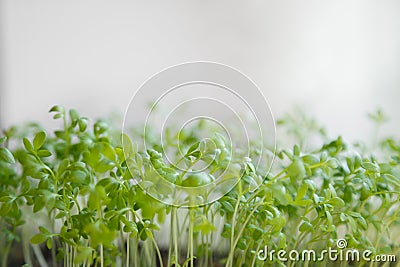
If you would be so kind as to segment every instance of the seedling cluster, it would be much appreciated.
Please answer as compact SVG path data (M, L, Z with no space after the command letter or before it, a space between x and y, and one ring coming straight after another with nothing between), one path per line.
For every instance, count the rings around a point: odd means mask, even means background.
M15 250L22 251L22 265L27 266L279 266L305 264L292 262L281 262L276 256L271 263L257 260L257 252L266 246L270 249L313 249L317 251L334 246L339 238L346 239L348 248L369 249L375 254L393 254L400 258L400 206L399 202L400 182L400 140L392 138L380 140L374 148L348 145L340 136L330 141L318 127L312 133L325 141L318 147L308 148L304 145L310 132L301 131L303 125L297 125L288 117L278 122L278 126L289 131L296 143L292 148L278 147L273 168L267 175L259 172L250 158L259 154L257 150L250 150L250 157L241 157L241 149L229 145L222 135L212 135L212 145L201 140L197 133L205 128L204 124L200 123L179 134L171 134L164 146L174 146L179 143L184 156L176 157L176 164L187 171L179 172L167 161L159 143L149 141L150 146L143 150L136 145L136 140L120 133L105 120L91 121L72 109L67 112L62 106L55 106L50 111L63 127L49 134L36 124L9 128L0 140L0 256L2 267L15 265ZM216 175L224 170L229 162L235 165L239 181L229 193L209 205L181 208L164 204L152 198L135 182L135 178L159 174L169 182L186 187L197 187L213 182ZM202 172L193 174L189 171L201 161L208 167ZM373 266L378 263L359 261L351 264ZM254 190L253 179L263 180L262 184ZM266 147L265 155L271 156L275 149ZM317 264L329 266L336 263L324 261ZM169 242L163 244L161 234L168 237ZM138 134L136 138L144 138Z

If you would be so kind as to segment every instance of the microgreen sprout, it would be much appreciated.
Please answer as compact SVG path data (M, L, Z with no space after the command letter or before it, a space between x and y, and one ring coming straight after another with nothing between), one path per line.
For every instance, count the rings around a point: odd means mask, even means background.
M271 172L261 173L250 157L261 153L252 149L248 157L239 147L231 146L225 136L214 132L207 140L198 135L207 128L202 121L179 133L168 128L164 151L156 139L149 139L145 150L134 142L143 137L136 133L133 139L110 126L106 120L91 121L74 110L67 110L59 105L49 109L55 119L61 121L61 128L49 133L38 126L9 128L0 139L0 258L3 267L16 263L9 256L14 246L22 246L24 255L20 264L50 266L218 266L283 266L288 264L275 257L272 262L263 262L257 259L257 252L265 246L275 250L284 249L321 249L334 246L339 238L345 238L349 248L370 250L375 254L392 254L400 256L400 201L400 140L393 138L386 138L378 142L380 154L365 153L340 137L328 141L325 130L314 122L303 117L300 121L312 126L308 128L324 142L318 147L306 147L307 138L301 125L296 125L292 115L279 120L280 127L289 127L288 133L294 135L298 143L291 147L278 147L277 157ZM184 208L160 202L148 194L157 178L189 190L232 179L238 180L234 187L225 195L212 203ZM188 195L187 203L208 198L208 190L204 194ZM384 115L379 111L371 118L380 124L384 122ZM253 184L256 179L263 181L256 189ZM141 177L145 181L140 187L136 181ZM272 150L265 146L265 155L270 155ZM169 194L160 187L158 193ZM360 261L360 266L371 263ZM330 265L327 260L320 264ZM145 183L150 176L152 182Z

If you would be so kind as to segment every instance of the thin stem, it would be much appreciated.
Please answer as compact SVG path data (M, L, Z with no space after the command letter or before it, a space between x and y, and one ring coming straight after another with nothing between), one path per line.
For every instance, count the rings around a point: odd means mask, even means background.
M160 266L163 266L163 262L162 258L161 253L158 246L156 241L155 241L154 237L151 237L151 239L154 245L156 251L156 255L157 254Z
M32 261L30 250L30 245L29 240L27 240L25 232L23 228L22 237L22 241L23 251L24 259L25 263L29 265L29 266L33 266Z
M179 262L179 258L178 243L178 222L177 209L176 207L172 207L172 211L171 215L173 218L173 233L173 239L175 259L176 264L180 263Z
M189 229L189 248L190 266L193 267L194 267L194 248L193 250L194 244L193 238L194 232L194 209L192 208L190 208L190 212Z
M234 244L234 238L235 230L234 232L235 227L236 217L238 210L241 196L239 193L238 196L235 206L234 212L232 217L231 228L230 245L231 243L229 254L230 255L234 253L235 247L233 244ZM228 266L232 266L233 262L231 261L230 260L230 265Z
M205 237L203 234L203 242L205 250L204 262L203 266L208 266L208 262L209 248L210 243L209 242L209 238L210 234L206 234ZM211 206L204 206L203 211L203 215L208 221L209 207Z
M210 245L209 240L209 236L210 236L208 233L205 237L206 240L205 241L205 266L208 266L209 264L209 247Z
M130 265L129 266L130 262L130 237L129 233L128 233L126 241L126 266L129 267Z
M66 146L65 149L65 157L68 158L69 154L70 141L70 137L69 128L68 128L66 115L64 112L63 120L65 135Z
M103 248L103 244L100 244L100 266L103 267L104 267L104 256L103 252L104 254Z
M7 267L8 257L11 249L12 241L9 241L6 247L5 246L2 262L2 267Z
M100 266L103 267L104 267L104 248L102 242L100 245ZM99 205L98 212L99 220L102 220L103 216L102 211L100 206Z
M69 265L68 249L68 244L65 244L65 253L63 261L64 262L64 266L68 267Z
M72 247L71 245L68 245L69 261L69 266L73 266L74 264L74 256L73 252Z
M260 243L257 245L256 251L255 249L256 252L253 256L252 262L250 266L255 266L255 262L257 257L257 252L259 251L262 244L262 242L258 242Z
M168 261L167 265L170 266L171 266L172 254L174 252L173 249L174 245L173 247L174 241L173 243L174 237L174 209L177 208L173 206L171 209L170 222L170 235L169 244L168 257ZM176 259L175 260L176 262Z
M250 220L252 216L258 208L258 207L262 205L265 198L265 196L260 199L259 203L255 205L250 213L247 217L238 233L236 238L233 244L231 244L231 251L228 257L227 263L226 266L232 266L233 263L234 249L236 246L245 228ZM232 231L234 230L233 228ZM233 250L232 248L233 245Z
M48 265L41 251L39 246L37 245L32 245L33 251L40 266L43 267L48 267Z
M133 255L134 257L134 266L139 266L139 265L138 261L139 257L138 247L139 241L138 237L135 237L134 241L135 243L133 254L135 255Z
M54 238L52 236L53 241L51 242L53 242L53 246L51 247L52 263L53 266L57 266L56 251L56 247L55 243L56 243Z

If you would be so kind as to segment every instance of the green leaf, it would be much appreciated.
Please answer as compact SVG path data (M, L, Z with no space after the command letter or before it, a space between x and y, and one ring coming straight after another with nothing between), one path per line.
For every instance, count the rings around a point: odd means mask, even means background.
M385 180L394 185L397 187L400 187L400 178L397 177L391 174L384 174L383 177Z
M379 172L379 168L380 169L378 165L370 162L363 162L361 165L364 169L372 172Z
M133 144L129 136L125 134L122 134L121 139L122 139L123 149L124 153L127 158L132 157L137 151L133 145Z
M37 197L35 197L33 209L34 214L35 213L41 210L46 204L46 203L43 197L39 196Z
M28 152L34 153L34 148L32 144L28 139L24 137L23 139L23 143L25 148Z
M257 226L252 224L249 224L247 227L248 229L252 231L252 236L253 240L260 240L261 237L263 233L263 230Z
M204 218L201 222L201 223L195 225L194 228L194 232L198 232L201 231L203 235L207 235L214 231L216 231L216 228L213 223L212 223L205 219Z
M66 216L68 214L66 212L62 211L60 211L55 217L55 219L60 219Z
M31 238L30 242L33 244L40 244L46 241L47 237L47 236L42 233L40 233L35 235Z
M350 172L354 172L354 163L352 159L348 157L346 157L346 162L348 167L350 171Z
M5 142L7 138L5 137L1 137L0 140L0 145L4 143Z
M44 150L39 150L37 153L38 156L41 157L48 157L52 155L50 151L43 149Z
M303 162L304 162L311 165L319 163L319 158L317 156L313 155L306 155L302 157Z
M7 163L14 164L15 162L15 160L13 154L7 149L3 147L0 147L0 161L6 162Z
M293 151L293 155L296 156L300 156L300 149L298 145L296 145L298 144L294 145Z
M238 248L242 250L245 250L247 245L246 239L242 237L240 238L239 239L237 245Z
M304 200L299 200L295 202L296 205L304 207L307 206L311 205L313 202L311 199L302 199Z
M294 179L302 180L306 175L306 171L304 165L304 164L301 159L297 158L295 158L293 162L287 167L287 172L288 176Z
M328 156L327 152L325 151L323 151L320 156L320 162L325 162L327 160Z
M46 133L42 131L42 132L37 133L33 140L33 146L35 150L38 150L43 144L46 138Z
M226 211L232 213L234 212L234 208L231 203L230 203L227 201L223 201L221 202L220 202L222 206L225 210Z
M86 180L88 176L88 175L89 174L84 171L80 170L72 170L70 176L71 182L84 184L88 182Z
M368 226L368 225L365 219L363 219L365 218L361 216L359 217L358 218L358 223L363 230L367 230Z
M351 211L347 211L347 215L349 215L353 217L357 218L361 217L361 214L357 212Z
M123 231L128 233L132 233L132 235L134 235L138 233L138 229L136 224L134 222L128 221L126 222L125 223L125 227L124 225Z
M282 216L278 216L280 217L275 217L271 222L272 228L272 232L275 233L281 232L281 231L284 226L286 222L286 219Z
M95 145L98 145L101 153L107 158L112 161L115 161L116 159L116 154L114 150L110 144L105 142L102 142Z
M5 217L7 215L8 215L9 212L11 208L11 204L10 202L6 202L2 204L0 208L0 216Z
M50 112L57 112L64 113L65 111L64 107L63 106L55 105L57 106L53 106L49 111Z
M91 247L84 246L80 246L77 248L77 252L74 258L74 263L77 264L84 263L86 260L90 266L93 262L94 249Z
M340 208L344 206L345 204L345 203L342 199L338 197L335 197L329 200L329 204L330 204L336 207L336 208Z
M87 203L88 207L93 210L98 209L101 207L103 201L106 197L106 193L104 187L96 185L95 187L90 193Z
M328 160L327 164L330 168L335 169L339 166L339 165L338 161L334 158L332 158Z
M274 198L281 204L284 205L288 205L290 196L289 197L286 193L286 190L284 186L280 184L275 183L275 184L270 185L271 190Z
M43 234L50 235L51 234L50 231L49 231L45 228L41 226L39 226L40 233L41 231Z
M99 244L104 244L102 245L108 246L112 243L116 236L117 232L112 229L110 229L101 221L96 221L96 222L88 224L85 228L91 239L91 244L94 248L98 247Z
M78 122L79 128L80 131L83 132L86 130L88 123L88 119L84 117L80 118Z
M309 231L311 232L314 229L312 224L309 222L305 221L300 225L299 230L300 232L304 232Z
M230 236L230 234L232 230L232 225L227 223L225 223L223 227L223 232L222 230L221 236L225 238L229 238Z
M58 113L54 115L53 118L53 119L57 119L65 117L64 116L64 114L60 113Z
M66 135L67 134L63 131L55 130L57 131L54 131L55 136L61 139L65 139Z
M368 198L369 197L371 192L370 191L370 185L369 187L368 183L364 182L362 185L361 189L360 200L362 201Z
M355 221L353 217L349 216L347 217L348 221L348 222L350 226L352 231L355 232L359 229L358 228Z
M144 226L140 221L137 225L139 236L142 241L145 241L146 240L148 236L147 235L147 231L146 233L145 228Z
M325 212L327 220L328 225L332 225L333 223L333 219L331 214L327 209Z
M308 189L308 185L305 183L303 183L301 187L299 189L297 193L296 200L297 201L299 201L303 199L303 198L306 194Z
M333 197L337 197L337 194L335 189L332 184L329 184L328 186L331 193L332 198Z
M52 238L48 238L46 242L46 245L48 249L52 249L53 244L52 240L53 242Z
M200 142L196 142L190 146L185 155L185 157L188 157L189 155L193 155L194 152L199 150L199 148Z
M79 116L78 112L74 109L70 109L69 113L70 115L70 119L71 117L72 122L74 122L78 121L79 117Z
M309 189L314 193L316 191L317 187L314 181L310 180L306 179L308 180L306 180L303 182L307 184Z
M285 249L287 246L287 242L286 235L284 233L280 233L279 236L280 236L278 246L278 248L283 249Z
M98 136L106 132L109 128L108 124L104 121L103 120L99 120L94 124L93 129L93 130L96 136Z
M350 203L352 199L352 191L351 187L346 185L343 193L343 199L345 202Z

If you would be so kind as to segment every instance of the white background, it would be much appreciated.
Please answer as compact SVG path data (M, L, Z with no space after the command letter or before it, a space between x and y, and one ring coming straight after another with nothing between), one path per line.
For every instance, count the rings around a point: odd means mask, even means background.
M366 114L381 106L391 119L391 123L385 128L388 133L398 134L400 117L400 2L392 0L378 1L365 0L355 1L290 1L286 0L265 1L108 1L0 0L1 6L0 47L1 51L0 94L0 128L30 120L35 120L47 124L51 117L46 113L53 104L60 104L78 109L83 115L94 117L107 116L111 111L123 112L135 90L150 76L166 67L183 62L198 60L214 61L233 66L251 77L260 87L268 99L276 118L292 110L294 105L300 105L327 126L331 135L341 134L351 139L364 138L371 129Z

